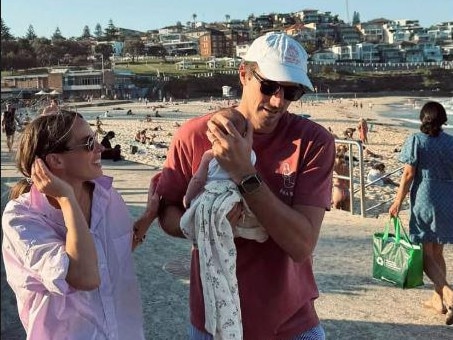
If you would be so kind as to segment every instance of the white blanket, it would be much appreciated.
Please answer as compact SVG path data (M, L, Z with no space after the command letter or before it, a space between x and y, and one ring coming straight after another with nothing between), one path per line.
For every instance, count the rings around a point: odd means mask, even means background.
M190 207L181 218L181 229L187 238L192 240L199 250L200 272L204 298L205 312L205 329L213 335L215 339L243 339L240 303L236 273L236 251L233 231L226 216L236 203L241 202L241 196L234 182L227 180L218 180L206 184L205 191L191 202Z

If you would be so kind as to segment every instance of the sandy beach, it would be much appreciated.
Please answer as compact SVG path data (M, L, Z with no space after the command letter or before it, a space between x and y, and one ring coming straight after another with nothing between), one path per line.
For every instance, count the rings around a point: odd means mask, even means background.
M212 101L199 101L164 103L151 102L146 105L142 103L123 103L110 106L83 108L78 109L95 128L95 117L101 115L102 127L105 132L112 130L117 136L110 142L121 145L125 159L131 161L148 165L154 169L161 169L163 165L168 146L177 128L188 119L203 114L232 103L225 100L216 100ZM410 97L376 97L372 98L353 98L293 103L288 111L308 116L312 120L331 130L340 140L345 138L343 132L348 128L356 128L359 118L366 118L370 129L368 136L369 142L367 148L380 157L372 157L365 154L363 171L366 181L366 175L376 161L386 164L386 172L391 172L403 166L397 161L398 153L404 140L413 130L402 126L402 122L396 122L388 118L384 118L380 114L389 110L389 105L395 103L410 103L414 99ZM373 216L386 212L388 205L383 203L391 200L396 193L394 186L387 185L383 186L371 185L366 188L365 193L364 213ZM360 202L359 163L354 161L354 214L360 214ZM142 144L134 141L136 132L147 128L147 136L153 136L153 144ZM401 172L397 172L390 178L398 183ZM353 157L358 157L358 147L352 146ZM130 153L131 146L136 146L138 151L134 154ZM359 139L357 130L353 135L354 140ZM109 117L102 117L107 110ZM132 111L133 115L126 114L128 110ZM154 117L156 110L160 117Z
M434 314L422 307L422 302L430 297L433 287L425 276L425 286L414 289L404 290L371 279L372 237L374 232L382 230L387 220L388 205L384 205L367 214L367 218L338 210L327 212L321 231L320 239L314 255L314 267L320 293L316 306L328 339L446 339L452 336L452 328L444 325L444 316ZM96 116L108 109L110 117L102 118L104 131L114 130L116 135L111 144L121 144L126 160L117 162L103 160L104 173L114 178L114 185L122 194L132 216L138 216L145 207L147 189L151 176L161 169L167 149L133 142L134 134L140 129L148 128L148 135L156 134L154 141L167 146L178 125L191 117L206 113L227 103L222 101L214 102L197 102L185 103L150 103L148 108L139 103L123 103L110 106L81 108L77 109L94 125ZM190 243L186 240L168 237L154 222L145 242L134 254L141 287L146 324L145 329L147 339L156 340L185 339L188 321L188 300ZM386 164L388 171L400 167L395 150L400 148L402 143L411 131L398 123L381 117L379 113L388 109L387 105L396 101L407 102L408 97L361 98L362 107L354 107L352 99L299 104L293 104L290 111L309 115L311 119L326 127L330 127L341 139L345 128L356 127L359 118L365 117L372 126L369 136L369 148L382 157L378 159ZM18 319L15 298L6 282L4 269L2 261L1 280L2 293L1 318L1 337L5 339L24 339L25 335ZM4 135L2 134L1 160L2 212L7 200L7 190L18 178L11 155L7 152ZM370 207L393 197L396 192L395 187L373 187L366 188L366 206ZM449 281L453 281L453 250L450 245L445 247L445 252ZM152 117L150 122L146 121L147 115L153 115L153 105L162 117ZM405 209L401 215L403 224L407 226L409 212ZM375 158L366 158L364 163L367 171ZM136 145L139 151L134 154L129 153L130 145ZM134 112L132 116L125 113L130 109ZM399 174L392 179L399 181Z

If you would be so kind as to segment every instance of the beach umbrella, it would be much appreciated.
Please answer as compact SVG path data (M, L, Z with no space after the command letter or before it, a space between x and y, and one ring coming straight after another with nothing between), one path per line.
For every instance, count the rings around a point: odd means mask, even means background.
M34 94L37 95L46 95L49 93L44 92L46 91L41 90L38 92Z
M49 93L51 95L59 95L60 93L58 91L54 90Z

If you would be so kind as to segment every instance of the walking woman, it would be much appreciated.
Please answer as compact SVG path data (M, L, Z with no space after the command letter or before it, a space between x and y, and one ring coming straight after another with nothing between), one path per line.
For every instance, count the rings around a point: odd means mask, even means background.
M132 256L132 249L142 241L146 232L157 213L159 203L157 194L153 191L154 185L150 186L147 206L142 216L134 224L122 197L112 186L113 178L102 175L101 152L104 148L97 141L95 135L87 121L76 112L63 112L39 116L26 126L20 141L16 158L17 168L24 176L11 190L11 199L7 204L2 217L3 237L2 249L8 283L16 294L19 315L27 334L27 339L144 339L142 308L138 284Z
M453 136L444 133L441 126L447 122L446 111L440 103L431 101L423 106L420 113L420 132L413 134L405 141L399 158L405 165L396 199L389 209L390 216L397 216L405 196L410 192L410 234L412 241L423 244L424 259L424 271L434 284L434 292L432 298L423 304L438 313L446 314L446 325L453 325L453 291L447 280L446 264L443 254L444 244L453 244Z
M16 133L16 125L21 123L20 122L16 115L16 108L10 104L6 104L6 111L3 112L1 122L2 130L6 135L6 139L8 150L11 153L13 150L15 131Z

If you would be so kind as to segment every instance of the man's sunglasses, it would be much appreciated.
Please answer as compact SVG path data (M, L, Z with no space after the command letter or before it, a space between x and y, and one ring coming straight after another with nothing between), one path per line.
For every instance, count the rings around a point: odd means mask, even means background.
M268 80L263 78L257 73L253 69L252 73L255 78L260 84L260 89L261 93L267 96L271 96L277 94L282 88L284 91L284 99L291 101L295 101L301 98L304 93L305 93L304 88L300 85L282 85L275 81Z
M94 150L96 141L97 139L97 135L95 134L96 135L91 135L87 137L86 143L77 145L71 147L67 147L66 150L67 152L72 151L79 148L86 148L87 151L91 152Z

